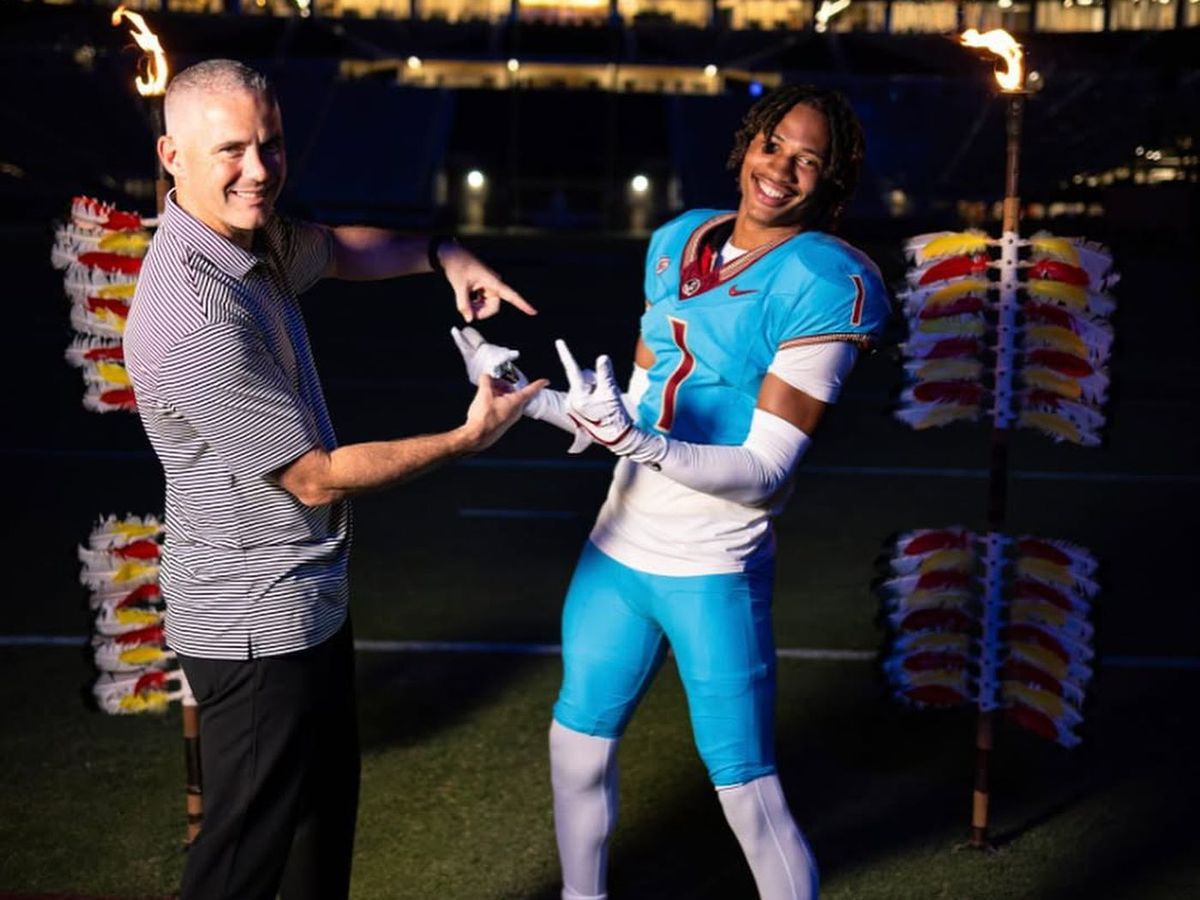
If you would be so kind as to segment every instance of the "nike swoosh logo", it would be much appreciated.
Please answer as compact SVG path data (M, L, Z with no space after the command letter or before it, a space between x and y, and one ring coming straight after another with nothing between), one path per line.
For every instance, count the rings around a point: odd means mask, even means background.
M757 292L757 289L752 289L740 290L736 288L736 285L731 285L728 292L730 297L736 297Z
M605 440L587 425L598 427L602 426L602 420L593 420L574 412L567 414L579 427L588 432L594 441L604 446L612 446L621 442L624 438L632 429L632 424L628 426L616 437L611 440Z

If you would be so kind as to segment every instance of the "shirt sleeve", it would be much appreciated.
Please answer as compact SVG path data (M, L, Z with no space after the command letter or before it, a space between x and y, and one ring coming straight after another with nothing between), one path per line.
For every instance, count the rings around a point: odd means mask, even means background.
M796 293L779 304L772 334L776 351L787 347L836 341L849 342L864 348L872 348L880 336L890 314L890 300L878 268L864 254L835 239L816 235L791 261L791 270L785 273L787 283L796 284Z
M305 292L321 279L327 269L333 253L332 232L328 228L316 224L291 220L282 220L278 249L280 266L294 292L298 294Z
M321 445L318 429L291 383L257 334L246 327L218 322L198 329L173 346L162 362L159 383L161 397L222 458L235 476L243 478L262 477Z
M833 403L839 395L844 381L854 366L859 351L854 344L844 341L828 342L787 347L778 351L767 370L794 388L823 403Z

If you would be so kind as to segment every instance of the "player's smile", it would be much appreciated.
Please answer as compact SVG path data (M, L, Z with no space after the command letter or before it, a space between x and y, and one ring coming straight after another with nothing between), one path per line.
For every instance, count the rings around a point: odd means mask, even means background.
M757 200L760 204L773 207L783 207L796 196L797 192L794 188L782 185L765 177L757 175L751 175L752 182L757 191Z

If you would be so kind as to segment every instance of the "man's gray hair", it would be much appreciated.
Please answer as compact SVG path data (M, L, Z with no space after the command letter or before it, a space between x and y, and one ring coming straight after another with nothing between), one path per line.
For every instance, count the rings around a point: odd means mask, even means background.
M193 65L181 71L169 81L164 100L164 112L169 133L173 110L184 97L199 93L225 93L248 92L261 94L272 102L276 100L273 87L269 79L258 71L238 61L227 59L210 59Z

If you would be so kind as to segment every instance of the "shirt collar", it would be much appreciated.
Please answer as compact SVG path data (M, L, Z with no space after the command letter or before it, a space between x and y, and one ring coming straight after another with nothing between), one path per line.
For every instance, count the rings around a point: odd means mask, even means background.
M257 265L263 261L263 257L250 250L245 249L217 233L179 206L175 198L175 188L167 193L161 220L163 229L167 229L179 238L190 248L206 258L224 273L236 278L243 278ZM264 237L269 237L274 223L273 218L264 229L267 233Z

